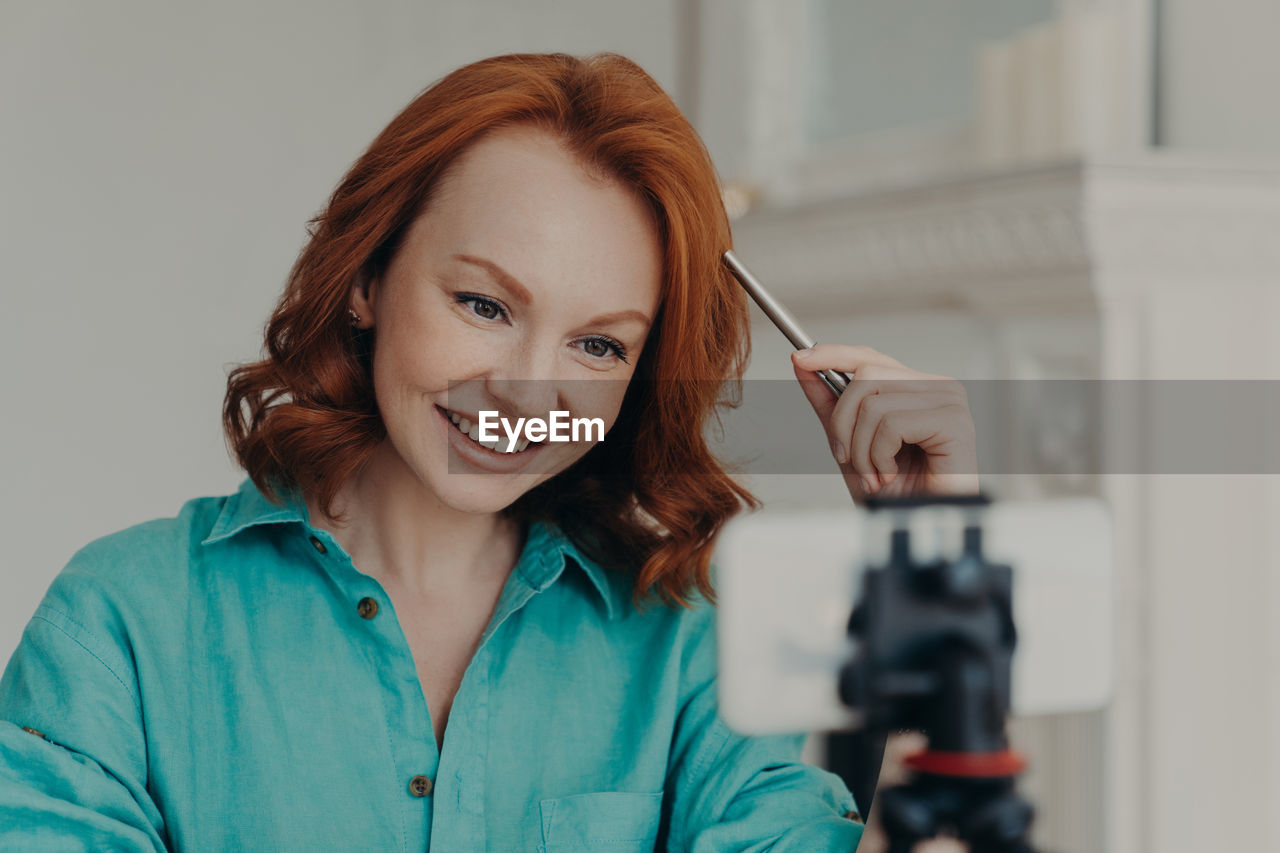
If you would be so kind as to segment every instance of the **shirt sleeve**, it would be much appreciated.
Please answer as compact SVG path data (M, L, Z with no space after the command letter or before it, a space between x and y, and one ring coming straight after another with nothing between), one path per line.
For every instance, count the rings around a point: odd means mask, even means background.
M104 639L111 631L88 629L107 608L102 597L88 594L83 602L61 595L71 584L60 576L28 624L0 680L0 849L31 851L165 851L162 815L146 789L147 766L140 705L126 646Z
M716 689L716 656L714 607L700 603L691 618L683 665L682 703L673 739L668 785L672 789L668 849L695 853L729 853L735 851L786 853L853 853L861 837L863 824L844 816L855 810L854 797L838 775L799 760L807 735L745 736L734 732L719 718Z

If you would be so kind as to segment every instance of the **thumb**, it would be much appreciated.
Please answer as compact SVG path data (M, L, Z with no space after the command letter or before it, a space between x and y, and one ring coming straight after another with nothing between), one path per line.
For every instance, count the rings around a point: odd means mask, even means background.
M832 417L838 398L815 371L806 369L797 364L795 358L800 351L793 351L792 356L793 371L800 382L802 390L818 417L830 441L830 425Z

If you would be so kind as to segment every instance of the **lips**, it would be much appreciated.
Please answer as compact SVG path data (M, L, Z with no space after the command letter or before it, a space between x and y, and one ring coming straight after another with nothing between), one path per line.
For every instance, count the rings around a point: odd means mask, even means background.
M516 438L514 451L505 446L510 443L510 438L506 433L507 426L510 422L500 419L504 429L495 431L496 438L492 442L480 440L478 427L479 416L473 416L468 413L444 409L445 414L461 433L469 436L472 440L485 447L505 453L512 452L522 452L528 445L542 443L542 441L533 441L522 435Z
M509 453L497 450L492 450L480 444L461 432L451 419L449 411L437 405L433 406L447 431L447 439L450 447L459 458L471 467L495 473L512 473L525 467L534 456L538 455L545 445L540 443L531 443L523 450Z

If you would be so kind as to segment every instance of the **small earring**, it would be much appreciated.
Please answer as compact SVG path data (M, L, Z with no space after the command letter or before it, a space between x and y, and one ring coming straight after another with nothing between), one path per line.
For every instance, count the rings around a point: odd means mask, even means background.
M353 309L349 309L350 322L351 326L355 327L359 324L361 319L359 314Z

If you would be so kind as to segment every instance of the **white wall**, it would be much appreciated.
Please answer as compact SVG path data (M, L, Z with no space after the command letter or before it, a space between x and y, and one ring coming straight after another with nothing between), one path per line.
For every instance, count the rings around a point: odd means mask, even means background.
M1224 3L1199 0L1162 0L1164 9L1164 111L1164 144L1181 150L1274 155L1280 153L1280 112L1275 91L1280 84L1280 55L1274 43L1280 30L1280 3L1275 0L1230 0Z
M139 0L102 4L61 0L5 0L0 17L0 250L4 280L0 343L4 382L0 516L6 557L0 565L0 662L7 661L40 597L73 552L94 538L150 518L172 515L191 497L232 492L242 478L223 445L219 415L228 367L259 355L261 331L305 235L304 228L346 169L388 120L417 93L443 74L484 56L517 51L620 52L635 60L675 95L677 0L584 0L319 3L288 0L177 4Z
M974 119L977 109L973 65L975 53L984 43L1004 39L1053 17L1055 3L1050 0L915 0L908 4L895 0L816 0L813 5L814 54L809 61L814 90L806 121L808 135L816 141L931 123Z

